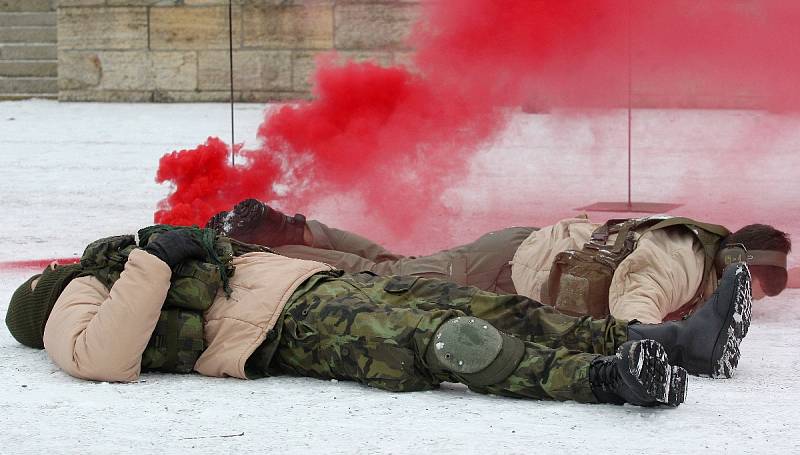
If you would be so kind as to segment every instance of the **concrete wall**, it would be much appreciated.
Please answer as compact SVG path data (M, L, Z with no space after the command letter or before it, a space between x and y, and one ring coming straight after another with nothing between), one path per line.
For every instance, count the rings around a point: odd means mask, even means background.
M60 0L58 8L58 77L59 99L66 101L102 101L167 102L224 101L229 99L228 18L228 1L189 0ZM344 56L361 60L368 59L387 65L408 60L409 50L403 41L419 13L418 1L329 0L234 0L233 20L234 74L235 100L240 101L270 101L308 97L315 56L320 53L335 50Z

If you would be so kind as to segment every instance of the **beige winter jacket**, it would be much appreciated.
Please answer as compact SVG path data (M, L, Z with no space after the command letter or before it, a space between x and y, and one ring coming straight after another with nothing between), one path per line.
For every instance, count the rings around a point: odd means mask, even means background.
M646 233L639 238L634 252L621 262L613 277L609 294L609 307L611 315L622 320L636 319L644 323L658 323L692 299L701 283L705 258L701 243L692 235L679 228L666 228ZM547 281L554 258L560 252L570 249L580 250L590 238L592 232L600 225L591 223L586 217L567 219L534 232L520 245L512 261L512 279L518 293L540 301L542 285ZM713 274L705 291L706 295L710 295L717 283Z
M60 295L46 324L44 336L45 349L53 361L67 373L78 378L106 381L134 381L140 376L142 354L154 329L170 284L171 272L168 266L159 259L141 250L131 252L123 274L110 291L93 277L83 277L73 280ZM332 269L328 265L313 261L299 260L267 253L250 253L234 259L236 270L230 283L233 292L229 300L221 291L205 315L204 334L207 348L195 364L195 370L203 375L246 378L244 370L245 362L266 337L268 331L274 327L284 306L296 288L313 274Z

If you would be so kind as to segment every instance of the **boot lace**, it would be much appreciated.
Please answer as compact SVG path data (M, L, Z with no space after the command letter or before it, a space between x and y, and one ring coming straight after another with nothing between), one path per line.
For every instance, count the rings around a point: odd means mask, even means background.
M606 392L615 392L622 382L621 377L615 362L613 358L599 360L592 364L590 370L590 382L592 386Z

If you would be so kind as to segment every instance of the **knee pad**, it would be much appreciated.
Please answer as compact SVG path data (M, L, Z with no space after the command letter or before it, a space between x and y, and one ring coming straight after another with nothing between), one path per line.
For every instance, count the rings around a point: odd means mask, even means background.
M462 316L448 320L435 332L432 344L428 347L427 359L430 364L455 374L466 384L472 386L485 386L499 383L513 373L522 358L525 348L522 341L501 332L488 322L479 318L468 316Z

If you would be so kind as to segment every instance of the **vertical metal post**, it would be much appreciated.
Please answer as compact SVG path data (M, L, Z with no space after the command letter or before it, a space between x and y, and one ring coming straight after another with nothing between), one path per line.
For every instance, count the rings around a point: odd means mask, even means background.
M632 4L632 0L628 0L628 35L627 39L628 73L628 104L627 134L628 156L628 204L629 210L632 206L632 167L631 163L632 159Z
M628 19L627 30L627 63L628 67L627 82L627 137L628 159L628 195L627 202L623 201L617 202L598 202L582 207L575 210L605 212L617 212L665 213L681 206L681 204L652 202L632 202L632 30L633 14L632 10L633 0L627 0L627 15ZM625 5L622 0L618 4L621 10Z
M232 0L229 0L229 60L230 82L230 104L231 126L231 158L232 166L235 166L235 147L234 124L234 88L233 65L233 32L232 28L233 24L232 4Z

